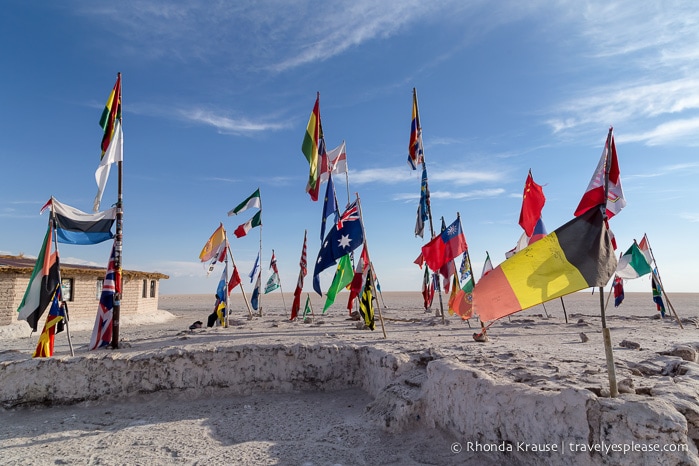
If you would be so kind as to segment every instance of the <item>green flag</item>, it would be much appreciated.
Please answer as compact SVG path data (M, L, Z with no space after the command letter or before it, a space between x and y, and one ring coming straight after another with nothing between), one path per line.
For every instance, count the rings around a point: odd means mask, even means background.
M334 279L326 294L326 301L324 306L323 313L333 304L337 294L345 287L352 282L354 275L349 254L347 254L339 260Z

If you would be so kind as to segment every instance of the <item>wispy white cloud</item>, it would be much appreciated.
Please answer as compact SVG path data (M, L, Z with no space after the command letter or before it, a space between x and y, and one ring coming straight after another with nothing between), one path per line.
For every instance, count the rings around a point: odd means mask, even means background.
M350 170L350 179L352 183L363 184L378 182L384 184L396 184L404 182L417 182L419 187L421 174L421 170L411 171L404 167L389 167L387 168L374 168L358 170ZM429 182L447 182L456 185L470 185L480 183L488 183L501 181L504 177L503 171L473 171L455 167L430 171L429 176Z
M177 113L182 119L210 126L215 128L222 133L242 135L259 133L265 131L271 131L284 129L290 127L291 123L286 123L262 121L252 121L246 118L242 118L238 119L218 114L210 110L197 109L191 110L181 110Z
M680 213L680 218L681 218L688 221L692 223L696 223L699 222L699 213L691 213L683 212L685 213Z
M430 197L431 199L454 200L472 200L489 198L502 196L506 191L501 188L494 188L490 189L486 189L474 190L466 192L439 191L431 192ZM403 201L411 201L419 199L421 193L398 193L392 196L392 200Z
M563 24L571 31L572 43L581 58L580 68L598 69L601 75L591 75L570 84L567 97L553 107L546 122L556 135L582 134L601 123L629 129L631 134L618 135L618 140L642 142L648 145L675 143L696 145L699 138L692 137L691 132L695 130L699 100L699 52L695 45L699 40L699 11L691 2L643 3L627 0L613 2L589 1L583 10L578 4L568 3L559 4ZM671 115L676 121L659 122Z

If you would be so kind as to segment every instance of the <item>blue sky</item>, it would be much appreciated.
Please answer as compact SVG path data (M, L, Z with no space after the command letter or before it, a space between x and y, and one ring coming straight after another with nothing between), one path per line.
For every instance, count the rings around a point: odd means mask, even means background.
M699 292L694 270L699 222L699 157L699 27L699 13L694 2L512 1L243 1L231 2L187 1L55 2L10 0L4 3L0 26L0 128L0 253L36 256L45 232L46 216L38 211L50 196L87 212L92 208L101 137L98 119L119 71L123 76L124 175L124 268L167 273L161 293L214 293L220 268L209 277L197 254L221 221L231 235L232 250L242 275L249 273L260 246L259 228L236 240L231 233L253 213L228 218L225 214L259 187L262 201L262 261L265 273L274 248L285 292L295 288L304 230L308 230L309 263L318 255L322 202L312 203L304 190L309 169L300 147L317 91L328 149L347 141L350 192L361 196L369 251L384 291L420 290L422 272L413 262L425 241L413 235L421 178L406 165L413 87L417 89L435 221L452 222L459 211L477 277L488 252L495 266L518 241L522 189L529 169L548 197L542 217L549 232L570 220L599 160L609 126L613 125L627 207L610 222L622 251L647 233L667 292ZM110 243L91 246L60 245L62 261L107 265ZM116 173L113 169L102 205L116 201ZM648 277L627 282L626 291L650 291ZM339 199L346 199L344 180L336 180ZM325 290L333 278L330 270L321 279ZM304 289L312 290L310 273Z

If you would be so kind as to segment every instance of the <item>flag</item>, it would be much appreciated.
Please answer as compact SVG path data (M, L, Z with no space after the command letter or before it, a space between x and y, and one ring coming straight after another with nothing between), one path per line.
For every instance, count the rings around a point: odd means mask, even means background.
M435 281L431 280L429 270L426 266L424 274L422 289L423 300L425 311L431 308L432 303L436 287Z
M617 275L615 275L613 283L613 294L615 299L614 306L617 307L621 304L624 298L623 279Z
M98 187L98 191L93 202L93 211L98 213L103 195L109 177L111 164L123 161L123 133L120 119L115 124L114 136L102 157L99 165L95 172L95 179Z
M248 209L253 208L261 208L261 203L260 192L259 187L256 191L238 205L228 212L228 216L236 215Z
M297 316L300 309L300 298L302 293L304 278L307 273L307 259L306 255L307 249L307 236L305 231L300 263L299 262L300 270L295 291L294 292L294 299L292 304L290 320L294 320Z
M304 318L307 314L311 314L312 312L310 301L310 296L311 295L307 294L307 299L305 303L303 315Z
M333 281L326 293L326 301L323 310L323 314L333 304L338 293L353 281L353 272L350 253L346 255L340 258Z
M280 287L280 281L279 276L277 273L273 273L269 278L265 286L264 293L266 294Z
M328 181L330 175L344 174L348 173L348 169L346 155L346 145L344 140L339 146L327 153L327 156L322 158L321 163L320 180L321 184Z
M466 241L462 231L460 217L457 217L457 219L439 235L422 247L422 254L426 263L431 270L439 270L450 261L465 251L467 247Z
M201 262L206 262L214 258L220 257L221 251L221 247L225 246L226 240L226 233L222 223L219 226L210 237L200 253L199 257Z
M259 251L252 269L250 273L249 272L250 283L254 282L253 281L259 265L260 255Z
M455 299L458 291L460 291L458 278L456 274L454 274L453 277L450 296L448 303L448 313L453 316L455 312L455 305L456 307Z
M358 206L356 200L354 202L350 204L339 218L337 222L337 228L342 230L345 221L349 221L360 220Z
M108 263L106 274L102 284L102 288L96 318L91 337L89 349L92 350L110 345L113 331L113 313L115 302L115 294L120 292L121 281L120 277L121 271L115 267L115 245L113 245Z
M257 281L251 297L251 304L252 308L256 310L258 309L260 292L261 286L261 272L257 277Z
M488 252L486 252L487 256L483 266L481 277L481 279L487 275L493 270L493 266Z
M657 271L653 271L652 276L652 298L656 305L657 310L661 313L661 317L665 317L665 308L664 303L662 299L662 289L658 279L656 279L656 275Z
M413 88L413 102L410 138L408 150L408 163L413 170L416 170L418 165L424 162L423 153L423 149L421 128L420 124L416 90Z
M230 294L235 287L241 284L241 279L239 273L237 269L237 266L234 265L233 273L232 274L230 279L228 283L228 294Z
M635 279L651 272L651 268L644 255L635 241L632 245L620 258L618 262L616 273L619 277L627 279Z
M652 264L652 256L650 250L649 242L645 233L644 236L638 245L641 252L642 252L646 259L649 264Z
M365 325L373 331L375 328L375 323L373 299L373 288L372 274L369 270L361 297L360 302L360 313L364 320Z
M99 123L104 132L104 135L101 144L102 158L110 145L113 137L116 132L116 126L121 120L121 75L119 72L114 86L108 98L100 118Z
M272 255L270 261L269 269L273 270L273 272L278 274L278 271L277 262L274 250L272 250Z
M320 288L320 279L319 275L322 271L335 264L338 259L351 252L362 244L363 240L363 229L360 221L355 202L342 215L337 225L333 225L327 236L323 242L316 261L313 274L313 288L318 294L322 296ZM357 212L355 216L352 211Z
M597 167L577 208L574 215L579 216L596 206L604 204L605 180L605 172L606 164L609 163L609 172L608 195L606 203L607 217L611 219L615 215L617 214L625 207L626 203L621 183L620 173L614 139L610 129L610 136L607 141L611 141L611 157L608 157L608 142L605 142L605 147Z
M460 281L463 281L470 276L471 267L470 262L470 258L468 254L468 251L464 251L460 267L459 266Z
M227 252L230 245L226 238L219 246L212 259L207 272L207 277L214 270L215 266L219 262L224 262L226 258Z
M63 331L65 315L64 309L61 303L61 299L60 286L58 286L53 296L52 303L43 329L38 341L33 357L51 357L54 353L54 344L55 334Z
M44 239L41 250L37 259L24 295L21 303L17 310L18 314L18 320L26 320L34 332L37 331L38 323L44 312L51 302L55 291L60 282L60 271L58 251L51 252L52 246L52 240L54 233L51 221Z
M364 247L360 256L360 258L355 268L354 275L350 286L350 290L347 307L351 314L353 301L359 296L364 282L365 276L369 269L369 258L367 249Z
M262 225L261 220L261 209L249 220L243 224L239 225L234 231L234 235L238 238L246 236L251 229Z
M540 217L535 226L532 236L527 236L526 232L523 232L516 246L511 250L505 253L506 258L508 258L520 251L524 249L529 245L539 240L547 235L547 231L545 227L541 218Z
M474 283L473 276L469 275L468 279L461 288L457 291L452 305L454 312L460 316L464 320L470 319L473 315L473 295Z
M226 322L227 312L228 308L227 304L228 298L228 288L227 283L228 277L227 268L228 264L226 263L218 284L217 286L216 295L217 301L216 308L216 312L220 323L223 327Z
M333 215L337 216L338 212L338 208L332 176L329 176L325 194L324 201L323 213L321 223L320 240L322 241L325 236L325 232L327 217Z
M418 207L415 231L415 236L423 237L425 221L427 221L429 217L428 210L429 202L429 196L428 181L426 168L423 164L421 187L421 195Z
M306 190L309 194L312 201L318 201L319 181L319 144L321 136L319 102L319 95L318 95L313 109L310 116L302 145L302 151L306 158L309 164L309 175Z
M590 287L604 287L615 272L617 261L611 243L611 235L605 225L601 209L591 209L582 215L573 219L542 239L531 245L522 253L515 255L481 278L474 288L473 293L474 309L483 321L494 320L547 301Z
M116 218L116 208L111 208L105 211L92 214L85 213L75 208L62 203L52 197L42 208L41 213L49 204L52 208L52 216L56 221L56 228L57 242L62 243L80 245L86 245L97 244L113 238L111 230L113 224Z
M531 172L530 170L524 185L522 205L519 220L519 224L523 229L527 236L532 237L537 222L540 220L542 210L545 203L545 198L542 187L534 182Z

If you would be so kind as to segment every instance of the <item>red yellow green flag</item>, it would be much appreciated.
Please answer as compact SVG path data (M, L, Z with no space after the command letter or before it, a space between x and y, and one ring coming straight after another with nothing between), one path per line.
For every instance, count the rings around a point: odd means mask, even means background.
M114 135L116 121L121 119L121 74L119 73L115 84L110 94L100 118L99 123L103 130L104 134L101 144L101 155L104 156Z
M318 95L313 110L310 116L307 128L302 145L302 150L309 164L309 176L306 190L313 201L317 201L320 184L319 179L319 155L318 151L320 136L320 123L319 100L319 93Z

